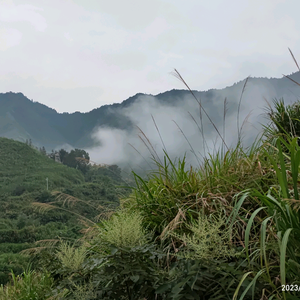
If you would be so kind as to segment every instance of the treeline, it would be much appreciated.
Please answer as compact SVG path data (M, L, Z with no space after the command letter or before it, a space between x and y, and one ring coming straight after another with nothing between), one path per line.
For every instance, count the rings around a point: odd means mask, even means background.
M99 175L102 180L104 176L110 177L113 181L118 182L122 182L122 172L121 168L117 165L105 165L105 167L97 165L91 165L89 153L82 149L74 149L69 152L64 149L60 149L59 151L51 149L51 153L47 153L47 152L44 146L37 148L39 147L34 146L31 139L26 139L26 144L33 148L37 150L44 155L69 167L74 168L80 171L84 175L86 182L95 182L99 181ZM132 183L131 175L126 179Z
M110 177L112 179L117 182L119 182L122 180L121 169L116 165L106 165L106 167L100 167L96 165L90 165L90 158L89 153L82 149L74 149L69 152L64 149L57 151L52 150L49 154L46 151L45 146L39 148L39 151L43 154L54 160L56 156L61 163L69 167L77 169L83 173L87 182L94 182L99 181L99 175Z
M26 139L25 143L31 147L36 149L38 150L44 155L54 160L58 157L58 161L67 166L78 169L79 170L85 175L89 168L88 166L90 161L90 157L88 153L84 150L80 149L76 149L72 150L69 152L64 149L61 149L58 151L51 150L51 153L47 153L47 152L44 146L43 146L39 148L34 146L31 139Z
M55 156L58 155L59 161L63 164L73 168L75 168L79 170L85 175L89 168L90 158L89 153L88 153L84 150L80 149L76 149L72 150L69 152L64 149L61 149L58 151L51 150L53 151L48 155L51 159L55 160ZM41 153L45 154L44 148L43 148L39 150L41 151Z

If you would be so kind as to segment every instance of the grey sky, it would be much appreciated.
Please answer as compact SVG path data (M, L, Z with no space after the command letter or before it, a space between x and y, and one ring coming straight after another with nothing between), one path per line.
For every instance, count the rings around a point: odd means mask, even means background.
M89 111L105 104L118 103L139 92L151 94L155 94L173 89L184 89L183 84L169 73L176 67L192 89L204 91L213 88L223 88L247 77L277 77L297 71L287 48L291 48L295 56L300 60L300 21L298 15L300 8L300 0L228 0L192 1L166 0L136 1L68 0L1 0L0 5L0 83L0 92L21 92L30 99L44 104L60 112Z

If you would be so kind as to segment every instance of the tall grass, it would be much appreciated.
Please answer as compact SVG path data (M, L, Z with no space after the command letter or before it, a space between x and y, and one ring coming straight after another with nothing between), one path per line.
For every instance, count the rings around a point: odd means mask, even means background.
M49 300L60 299L65 293L60 294L55 297L50 296L53 285L53 280L49 274L42 274L31 270L27 270L22 273L22 275L15 276L13 272L11 274L12 282L5 286L1 285L0 290L0 300L34 300L47 299Z
M265 154L272 164L274 172L277 178L277 184L271 187L266 194L253 189L252 195L258 199L263 206L255 210L249 220L246 231L245 240L245 248L249 266L254 264L259 258L261 270L252 271L256 273L250 285L254 285L257 278L266 274L266 281L269 282L268 299L274 298L279 299L299 299L300 281L300 234L299 193L298 189L299 179L300 149L298 140L300 131L299 111L297 102L291 106L285 106L283 100L274 100L275 111L270 107L269 117L273 123L273 127L265 127L266 144L263 149ZM260 236L260 244L255 244L250 238L250 233L254 226L254 219L263 209L267 214L261 223L261 227L258 236ZM298 65L290 49L289 49L294 60L299 70ZM252 273L248 272L245 276L242 281ZM253 257L250 258L249 252ZM287 76L286 77L296 82Z
M158 167L158 171L150 174L148 180L144 180L134 172L137 184L133 197L122 203L124 207L130 207L143 213L146 223L158 233L177 230L180 234L188 234L191 222L196 218L199 210L209 215L223 211L228 218L227 225L232 228L236 225L232 242L244 239L246 260L251 271L246 272L235 293L235 298L239 294L239 290L248 276L254 276L252 280L240 295L240 299L245 298L251 287L253 298L256 281L263 280L266 286L261 292L262 297L279 298L286 297L285 292L281 293L279 285L286 285L287 261L290 271L289 276L290 284L299 282L299 267L298 251L299 225L299 214L298 175L300 156L296 139L290 140L289 136L300 135L298 113L298 104L285 109L283 102L275 102L275 113L272 109L269 116L276 128L265 127L262 137L257 139L248 152L244 151L241 142L241 128L239 128L239 113L241 98L239 102L237 122L238 128L238 142L235 149L229 149L219 131L203 107L177 70L175 70L177 76L188 88L200 106L200 120L203 127L202 110L213 125L227 151L217 153L204 158L204 164L197 170L184 171L185 157L179 161L177 166L170 159L166 151L163 164L152 155ZM288 173L292 180L292 200L286 169L287 160L289 160L291 169ZM281 148L280 140L291 156L286 155ZM235 195L243 195L239 201L235 201ZM245 89L248 77L243 87L242 95ZM281 136L274 145L277 135ZM242 210L245 217L240 216ZM286 261L286 253L290 259ZM150 142L147 138L144 143Z

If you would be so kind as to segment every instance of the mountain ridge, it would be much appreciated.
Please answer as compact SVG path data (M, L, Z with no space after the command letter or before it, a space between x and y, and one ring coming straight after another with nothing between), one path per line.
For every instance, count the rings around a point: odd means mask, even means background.
M88 147L99 146L91 136L94 129L98 127L104 127L115 128L125 130L132 130L134 124L130 118L122 112L131 108L138 100L143 101L143 97L148 97L147 99L155 99L158 104L164 106L179 106L183 105L183 100L191 96L189 91L184 89L174 89L155 95L138 93L119 103L107 104L84 113L80 112L69 113L67 112L59 113L54 109L36 101L30 100L22 93L16 93L10 92L4 93L0 93L0 137L4 137L25 142L26 139L31 139L34 144L40 147L43 146L49 151L60 145L67 144L73 147ZM239 97L246 78L230 86L220 89L212 89L205 91L192 90L198 99L200 96L206 106L216 114L216 119L220 115L215 112L214 105L225 98L234 98L233 102L237 103ZM290 99L292 96L288 94L286 90L291 89L295 92L289 90L295 98L297 92L295 88L296 84L284 76L281 78L264 78L250 77L247 84L258 89L262 89L267 90L280 97L284 96ZM300 71L287 75L294 80L300 83Z

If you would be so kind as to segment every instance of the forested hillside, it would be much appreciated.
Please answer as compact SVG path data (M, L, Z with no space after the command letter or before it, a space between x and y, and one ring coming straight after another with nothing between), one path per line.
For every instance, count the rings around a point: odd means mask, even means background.
M94 221L97 214L113 209L119 205L118 192L122 193L126 191L115 187L124 183L121 177L121 170L116 166L99 167L86 164L84 169L79 168L75 165L72 167L56 162L44 153L27 144L5 138L0 138L0 284L6 283L8 279L8 274L12 270L18 274L27 266L28 260L18 254L22 250L33 247L36 241L47 239L54 239L59 237L71 239L78 238L82 227L78 221L79 215ZM72 207L59 200L58 196L62 196L65 193L83 201L71 201ZM41 207L33 207L32 202L47 205L51 204L60 208L42 213ZM65 163L73 164L72 154ZM67 157L68 152L62 150L60 151ZM52 195L53 191L57 191L57 195Z

